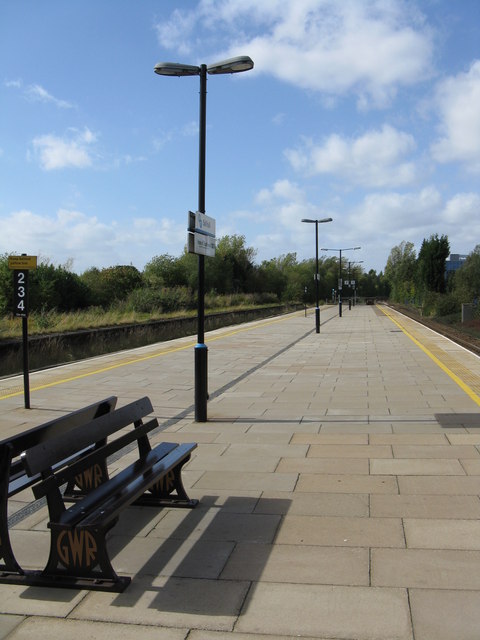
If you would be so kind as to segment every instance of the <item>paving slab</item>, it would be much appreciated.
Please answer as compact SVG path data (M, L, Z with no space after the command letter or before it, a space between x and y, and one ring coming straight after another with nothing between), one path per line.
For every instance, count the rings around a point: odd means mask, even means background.
M401 518L358 518L319 516L299 516L287 514L284 518L278 532L276 539L276 544L296 544L334 546L367 547L372 546L405 547L405 542Z
M386 517L419 518L427 519L432 518L455 519L480 519L480 499L475 495L413 495L407 494L389 495L371 494L370 499L370 516L375 517Z
M406 518L404 521L405 534L408 548L415 548L452 549L476 549L480 550L480 521L471 519L467 520L454 519L410 519Z
M9 634L25 620L25 616L7 615L0 615L0 639L3 640L8 637L13 637Z
M441 589L476 590L480 589L480 555L479 551L460 550L413 549L373 549L371 553L371 579L374 586Z
M89 593L70 615L70 619L125 623L131 625L153 625L161 627L196 628L224 631L233 629L249 587L249 582L182 578L137 576L123 594L114 594L101 592Z
M50 640L83 640L87 638L107 640L130 640L134 636L136 640L151 640L153 636L159 640L185 640L189 629L161 628L137 624L132 628L132 624L122 624L76 620L74 624L69 620L35 617L26 620L17 626L14 632L8 638L14 640L36 640L43 638Z
M264 492L254 511L258 513L273 513L285 515L288 514L292 515L369 517L369 494L310 493L303 493L298 491L294 493L278 492Z
M410 594L410 600L412 612L412 618L415 631L415 640L450 640L454 638L460 640L478 640L480 625L480 595L478 591L444 591L425 589L411 589Z
M442 459L421 459L417 458L405 459L375 459L371 460L371 474L376 475L414 476L425 475L432 475L436 476L443 475L465 475L465 471L458 460Z
M352 548L326 547L289 544L282 544L277 540L276 544L267 545L261 544L241 543L236 546L221 574L221 579L232 580L245 580L257 582L279 582L306 584L356 585L368 586L370 581L369 560L368 548Z
M398 490L397 478L393 476L374 476L343 474L345 475L336 474L326 475L301 473L297 482L296 490L300 492L319 492L323 491L337 493L359 493L364 494L387 493L397 494Z
M366 640L389 638L397 640L413 640L407 594L406 590L368 587L345 587L337 586L258 583L250 590L243 612L235 626L235 630L256 634L260 633L286 635L294 628L298 636L304 635L319 638L334 638Z

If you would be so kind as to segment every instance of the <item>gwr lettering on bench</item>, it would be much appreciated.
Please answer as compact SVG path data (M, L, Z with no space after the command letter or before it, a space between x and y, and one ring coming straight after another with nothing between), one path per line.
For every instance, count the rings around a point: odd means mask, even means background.
M77 567L90 567L94 568L97 564L97 545L94 537L88 530L64 530L59 533L56 544L58 556L62 563L66 568Z
M75 484L82 490L90 490L95 488L99 486L105 479L103 471L101 466L97 463L98 464L93 465L81 473L75 476Z

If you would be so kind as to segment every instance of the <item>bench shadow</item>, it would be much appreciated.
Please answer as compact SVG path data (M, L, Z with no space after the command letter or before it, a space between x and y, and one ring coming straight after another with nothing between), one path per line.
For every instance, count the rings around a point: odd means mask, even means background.
M480 428L480 412L473 413L436 413L435 418L440 426L443 428Z
M146 591L153 593L149 608L163 612L218 616L237 616L251 582L260 578L270 554L273 541L284 516L288 511L292 500L269 498L267 507L262 509L262 500L267 504L266 499L240 496L230 496L220 505L218 495L204 495L196 509L189 511L170 509L157 523L154 529L144 538L133 541L125 536L120 522L118 535L112 536L109 545L113 566L120 572L132 575L132 582L124 592L115 596L111 604L120 607L135 607ZM238 580L228 575L224 580L221 575L239 543L257 543L261 551L256 557L257 562L247 579ZM136 565L135 576L124 564ZM131 544L130 560L126 560L128 544ZM143 544L147 549L148 557L141 553ZM140 554L144 564L139 568ZM125 515L132 514L131 508Z
M121 575L130 575L133 580L123 593L112 595L111 607L134 608L148 591L153 595L148 608L163 612L218 616L234 616L238 614L251 583L259 579L269 558L273 542L284 516L289 509L292 500L241 496L230 496L225 500L217 495L203 495L195 510L131 506L122 513L119 521L107 537L107 545L114 569ZM256 565L250 569L247 578L239 579L228 575L223 579L221 575L237 546L242 543L257 543ZM18 597L25 600L64 603L74 602L82 592L78 589L52 589L31 586L24 589Z

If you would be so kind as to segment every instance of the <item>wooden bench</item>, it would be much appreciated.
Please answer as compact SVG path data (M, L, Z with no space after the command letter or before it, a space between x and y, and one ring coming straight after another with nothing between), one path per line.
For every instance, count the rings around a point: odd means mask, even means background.
M22 576L24 572L15 558L11 545L8 527L8 500L42 479L40 475L29 477L20 458L22 452L29 449L58 435L68 433L73 429L112 411L116 407L117 398L113 396L83 408L59 417L0 442L0 582L3 575L8 574ZM74 498L88 490L88 478L83 488L69 486L67 493L70 497ZM69 463L67 459L59 462L58 466ZM76 458L83 454L77 452ZM106 468L102 471L106 473Z
M22 466L29 478L41 478L31 486L36 498L46 497L49 511L48 526L51 530L49 559L44 570L40 572L23 572L23 576L5 574L0 581L45 586L92 589L122 592L130 582L130 577L117 576L111 564L107 549L106 534L117 522L121 512L132 504L194 508L199 501L189 499L183 486L180 472L196 447L196 443L179 444L163 442L151 448L148 433L159 426L155 417L144 422L144 418L153 412L149 398L143 398L75 428L68 433L60 434L25 450L21 455ZM103 473L108 458L133 444L138 446L138 457L132 464L111 477ZM76 482L82 489L88 479L89 492L74 492L75 503L67 507L61 489L65 485L70 488ZM82 457L76 456L81 451Z

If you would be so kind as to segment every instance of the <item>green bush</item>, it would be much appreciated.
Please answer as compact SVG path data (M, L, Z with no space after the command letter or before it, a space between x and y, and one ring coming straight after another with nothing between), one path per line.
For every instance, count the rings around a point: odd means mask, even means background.
M192 309L196 306L196 302L189 289L185 287L177 287L157 289L145 287L131 291L124 304L125 310L143 313L169 313Z
M455 296L449 294L445 294L440 296L437 302L435 315L440 317L447 316L460 312L461 308Z

